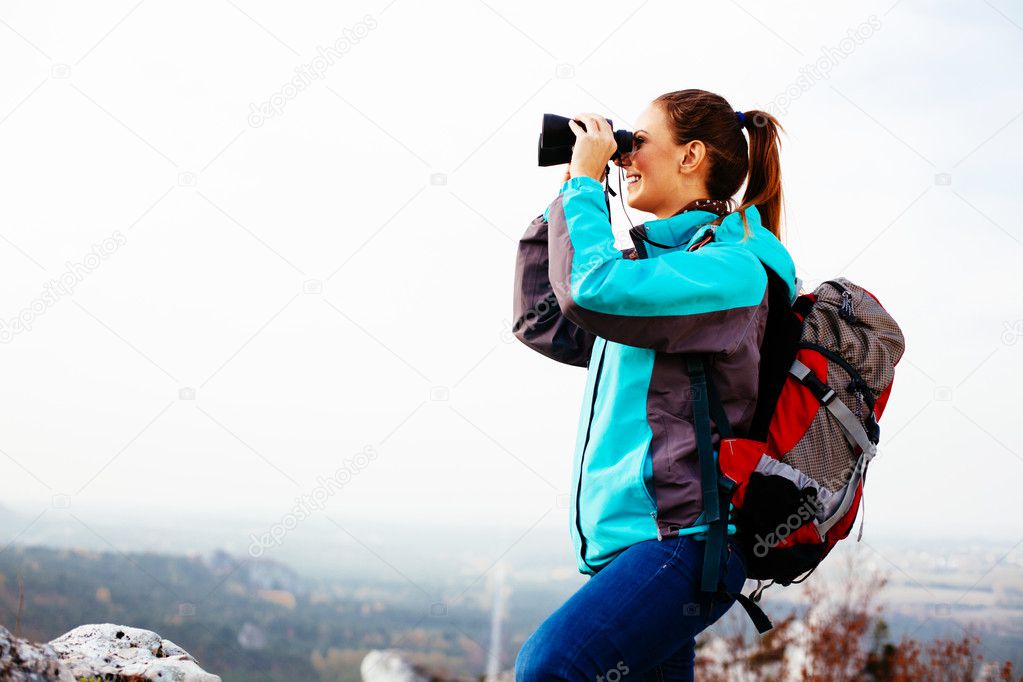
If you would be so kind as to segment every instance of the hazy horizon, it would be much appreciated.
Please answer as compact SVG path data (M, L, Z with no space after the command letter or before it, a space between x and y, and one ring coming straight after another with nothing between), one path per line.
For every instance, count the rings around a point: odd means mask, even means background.
M902 327L907 345L881 425L880 453L869 469L864 540L989 537L1003 559L1018 552L1023 533L1016 483L1023 474L1023 430L1016 378L1023 376L1023 232L1015 164L1023 142L1023 82L1004 76L1023 64L1022 13L994 5L904 0L827 8L750 2L710 6L599 3L595 12L552 3L458 3L442 23L431 6L387 0L349 4L314 3L300 11L271 3L108 3L101 6L4 3L0 10L4 88L0 88L0 272L0 375L0 504L16 512L21 531L31 536L34 524L135 524L140 519L189 524L216 541L224 515L245 516L222 541L244 547L244 532L279 524L307 495L323 505L294 537L331 522L354 528L367 547L403 531L442 546L451 524L490 531L476 558L484 569L528 528L548 530L565 568L573 569L566 510L586 370L557 364L520 344L509 335L516 241L556 195L564 169L536 167L541 114L601 112L625 129L662 92L697 86L720 93L738 110L772 110L785 128L781 151L786 210L785 240L807 288L839 274L873 291ZM625 247L629 226L650 218L614 199L611 210L616 238ZM301 91L284 86L315 71Z

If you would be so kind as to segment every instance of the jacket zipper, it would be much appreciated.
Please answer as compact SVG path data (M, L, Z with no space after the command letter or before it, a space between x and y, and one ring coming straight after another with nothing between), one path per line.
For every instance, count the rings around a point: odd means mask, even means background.
M580 519L581 503L581 486L584 473L585 457L589 441L597 395L606 347L606 340L602 347L595 378L593 392L591 399L591 407L584 444L580 459L576 498L576 525L581 540L580 557L583 562L588 568L593 569L586 560L586 539L583 533Z

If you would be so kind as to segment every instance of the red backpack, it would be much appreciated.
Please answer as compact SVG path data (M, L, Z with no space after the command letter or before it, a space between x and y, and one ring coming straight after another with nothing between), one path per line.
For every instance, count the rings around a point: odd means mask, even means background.
M747 561L747 578L787 585L804 580L840 540L849 535L861 503L868 465L875 455L880 433L878 421L890 396L895 367L906 347L900 327L870 292L844 278L830 279L789 305L788 290L779 277L768 268L768 318L762 345L757 407L748 433L734 435L706 370L711 358L688 356L706 521L710 522L701 587L706 592L720 592L721 563L717 562L730 522ZM756 604L764 588L759 586L750 596L732 594L746 609L760 633L772 628L771 623ZM716 453L711 444L711 417L721 438Z

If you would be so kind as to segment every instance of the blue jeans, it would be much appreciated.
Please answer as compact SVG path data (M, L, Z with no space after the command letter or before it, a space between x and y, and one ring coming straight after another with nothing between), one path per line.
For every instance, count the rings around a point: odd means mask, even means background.
M723 615L735 600L711 600L699 589L705 543L688 536L644 541L631 545L598 572L540 625L519 650L515 665L515 682L561 681L618 682L658 682L694 680L695 636ZM724 585L729 592L741 591L746 575L745 561L730 537L723 557Z

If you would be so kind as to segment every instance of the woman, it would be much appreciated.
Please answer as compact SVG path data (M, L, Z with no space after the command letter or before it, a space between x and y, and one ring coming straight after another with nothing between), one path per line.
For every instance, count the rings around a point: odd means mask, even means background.
M630 230L635 249L616 249L601 179L617 146L605 118L585 113L570 124L577 137L570 166L558 197L530 225L519 245L516 268L513 333L527 346L562 363L589 367L573 466L569 521L578 569L591 579L537 629L521 648L516 663L516 680L692 680L696 635L725 612L735 600L699 591L704 552L700 474L684 352L710 354L709 373L735 433L748 432L756 409L760 347L766 322L769 278L793 302L798 292L793 261L779 239L781 194L777 119L762 111L736 112L720 95L690 88L656 98L636 120L633 150L615 162L626 175L629 206L656 217ZM730 538L721 554L722 593L740 591L746 577L744 559ZM733 197L748 179L742 203L732 211Z

